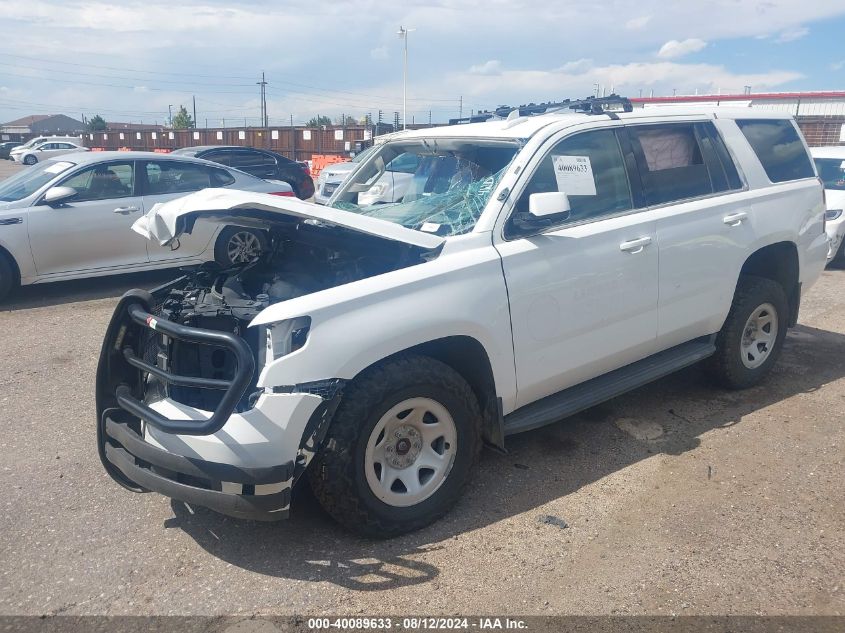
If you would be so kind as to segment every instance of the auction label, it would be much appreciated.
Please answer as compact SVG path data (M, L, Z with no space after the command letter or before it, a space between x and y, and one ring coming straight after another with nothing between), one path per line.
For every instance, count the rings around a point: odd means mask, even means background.
M596 190L590 158L586 156L553 155L552 159L558 191L571 195L585 195L596 196Z

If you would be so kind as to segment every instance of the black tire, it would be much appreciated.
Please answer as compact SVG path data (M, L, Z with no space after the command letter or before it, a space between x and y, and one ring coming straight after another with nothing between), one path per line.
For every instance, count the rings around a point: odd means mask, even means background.
M463 377L450 367L432 358L421 356L408 356L385 362L364 372L347 386L322 448L312 462L309 479L313 492L325 510L344 527L368 537L386 538L420 529L445 515L460 497L477 463L481 447L481 414L477 398ZM445 407L455 424L457 447L452 465L439 487L429 496L416 504L403 507L388 504L378 498L368 484L365 469L367 443L380 419L392 408L405 400L418 397L431 399Z
M233 261L229 254L230 250L230 243L237 235L249 235L255 238L258 244L259 250L258 255L266 252L269 247L269 241L265 232L258 230L243 227L231 226L223 229L219 235L215 243L214 252L215 261L223 267L229 267L234 264L245 263L246 260L242 261Z
M750 387L761 381L771 369L779 356L787 330L789 315L788 301L783 288L779 283L765 278L750 276L742 276L739 281L728 317L716 339L716 352L705 365L710 375L721 385L730 389L742 389ZM743 362L742 343L747 323L753 312L765 304L773 306L776 314L777 330L770 348L764 361L758 367L750 368Z
M0 301L3 301L17 284L17 276L13 267L4 253L0 252Z
M832 265L837 268L841 268L845 267L845 238L840 243L838 248L833 258L830 260L829 265Z
M23 164L31 166L32 165L36 164L39 160L33 155L27 155L23 160Z

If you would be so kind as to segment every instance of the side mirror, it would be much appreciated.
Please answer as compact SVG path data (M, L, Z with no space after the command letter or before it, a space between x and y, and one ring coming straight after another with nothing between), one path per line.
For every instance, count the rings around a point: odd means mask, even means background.
M77 194L77 191L73 188L65 186L57 186L49 189L44 196L44 202L50 205L65 202Z
M564 220L571 210L569 199L566 193L562 192L545 192L543 193L534 193L529 196L529 214L535 218L546 218L550 216L560 216Z

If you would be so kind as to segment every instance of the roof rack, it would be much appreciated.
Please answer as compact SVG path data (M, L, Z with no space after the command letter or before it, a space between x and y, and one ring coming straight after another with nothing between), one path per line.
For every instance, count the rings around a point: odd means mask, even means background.
M612 94L604 97L590 97L579 100L573 100L567 99L560 102L549 102L538 104L532 103L516 107L512 106L499 106L495 110L479 112L471 116L449 119L449 125L456 125L483 122L493 119L504 119L516 116L522 117L542 114L569 109L588 114L605 114L613 116L616 111L631 112L633 107L629 99L616 94Z

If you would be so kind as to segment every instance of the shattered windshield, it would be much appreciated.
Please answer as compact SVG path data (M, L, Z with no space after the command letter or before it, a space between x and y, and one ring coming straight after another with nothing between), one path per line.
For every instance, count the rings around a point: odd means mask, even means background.
M463 234L472 230L498 182L518 150L516 142L439 139L416 139L386 144L368 156L364 165L348 183L332 205L337 208L379 218L413 229L445 236Z

